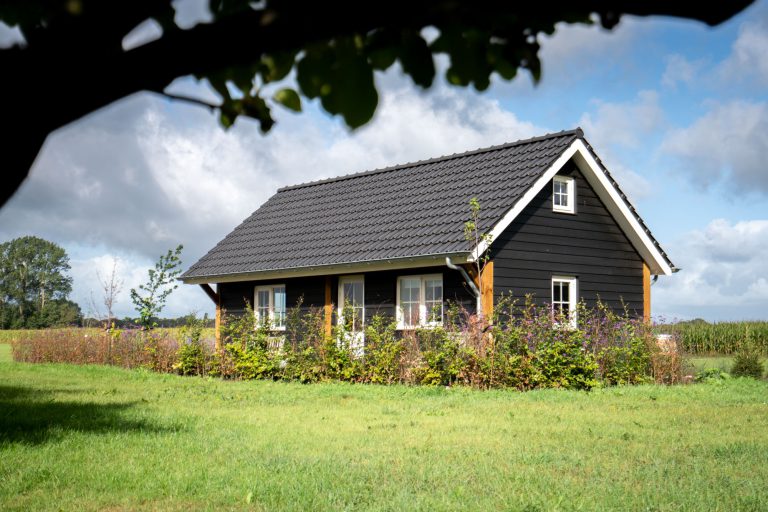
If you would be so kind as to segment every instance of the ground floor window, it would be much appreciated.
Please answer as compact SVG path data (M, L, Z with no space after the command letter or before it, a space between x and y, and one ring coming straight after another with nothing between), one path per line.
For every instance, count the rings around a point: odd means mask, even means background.
M578 301L577 288L577 278L570 276L552 276L552 297L551 301L553 312L558 315L562 314L571 324L575 325L576 319L576 305Z
M350 332L359 332L363 331L365 310L364 287L364 278L361 274L360 276L343 276L339 278L339 309L338 320L340 325L345 325Z
M278 330L284 330L286 318L286 289L284 284L276 284L256 287L255 291L254 310L258 324L268 323L271 328Z
M443 312L443 281L442 274L403 276L398 278L397 285L397 305L396 310L398 329L407 329L421 326L438 325L442 324Z

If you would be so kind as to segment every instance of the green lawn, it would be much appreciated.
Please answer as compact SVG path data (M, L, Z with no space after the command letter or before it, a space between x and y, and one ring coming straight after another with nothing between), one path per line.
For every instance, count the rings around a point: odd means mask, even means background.
M693 370L694 374L699 371L711 368L717 368L726 372L730 372L733 364L733 357L729 356L697 356L695 357L689 357L687 360ZM768 374L768 358L763 358L762 361L765 372Z
M767 510L768 505L768 383L737 379L710 384L673 387L644 386L581 392L540 391L527 393L458 389L361 386L337 384L302 385L261 382L226 382L100 367L9 363L7 346L0 345L0 510L360 510Z

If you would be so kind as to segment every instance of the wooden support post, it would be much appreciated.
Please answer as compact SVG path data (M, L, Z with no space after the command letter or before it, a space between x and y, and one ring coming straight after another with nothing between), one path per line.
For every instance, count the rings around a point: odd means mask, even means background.
M481 292L482 312L478 311L477 314L481 313L487 319L491 318L493 311L494 300L493 299L493 278L494 272L493 261L488 261L483 268L480 278L478 278L476 266L472 264L464 264L468 274L474 283Z
M217 297L215 315L215 350L218 352L221 348L221 301L220 297L219 288L217 284Z
M331 337L332 325L333 304L332 299L332 276L326 276L325 285L325 302L324 311L325 315L324 320L325 333L327 337Z
M643 261L643 275L642 279L643 285L643 318L646 323L650 322L651 318L651 305L650 288L651 284L650 277L650 270L647 264Z
M483 315L487 321L491 321L493 315L494 299L494 289L493 285L494 281L494 268L493 261L488 261L484 266L481 277L482 285L478 287L482 290L482 303Z
M221 347L221 302L218 283L215 292L208 283L204 283L200 285L201 289L205 292L214 303L216 308L215 319L215 349L218 351Z

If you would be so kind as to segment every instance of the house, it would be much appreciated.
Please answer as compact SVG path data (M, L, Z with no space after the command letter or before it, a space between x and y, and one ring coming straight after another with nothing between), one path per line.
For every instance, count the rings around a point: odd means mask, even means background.
M266 202L181 276L182 282L201 285L216 304L217 328L222 309L238 315L250 302L258 318L270 321L275 330L285 329L286 310L302 299L302 307L324 307L326 329L329 333L339 304L348 304L364 322L379 312L395 318L401 330L443 321L440 313L451 300L472 311L488 313L502 294L522 297L527 294L570 313L581 299L591 306L599 299L618 311L626 306L632 313L649 319L651 276L670 275L677 270L591 147L580 128L458 154L281 188ZM464 224L469 219L471 198L480 200L479 230L490 235L476 247L465 239ZM487 254L487 263L481 276L470 276L474 260Z

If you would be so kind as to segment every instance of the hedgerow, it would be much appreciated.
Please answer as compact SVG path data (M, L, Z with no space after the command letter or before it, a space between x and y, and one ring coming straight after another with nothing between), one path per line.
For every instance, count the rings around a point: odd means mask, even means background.
M450 306L441 326L400 331L392 318L377 314L366 320L363 346L349 328L351 324L335 325L328 334L321 308L303 308L301 302L288 312L285 331L275 331L257 322L250 306L243 315L224 315L221 346L216 351L212 339L202 337L204 321L194 321L180 332L177 338L151 331L111 331L88 339L78 335L76 330L31 334L13 342L14 357L20 361L112 364L189 375L206 375L229 379L262 379L310 382L337 380L357 383L461 386L526 390L541 388L589 389L599 386L634 384L646 382L677 383L682 378L679 351L659 348L650 325L626 313L619 315L600 304L592 309L579 305L576 323L554 313L548 306L502 299L491 317L484 318Z

